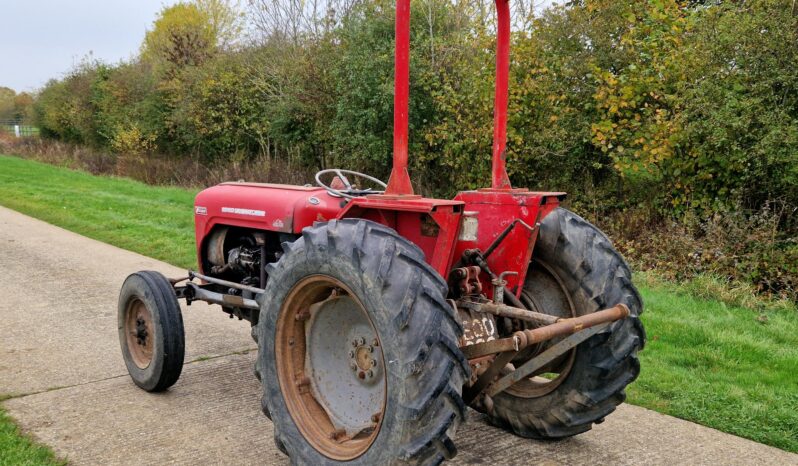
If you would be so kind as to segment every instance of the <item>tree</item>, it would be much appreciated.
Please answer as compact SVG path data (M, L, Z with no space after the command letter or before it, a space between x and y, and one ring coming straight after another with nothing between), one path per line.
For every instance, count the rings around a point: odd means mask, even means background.
M184 67L201 65L215 53L217 41L216 30L208 13L200 9L195 3L179 3L165 8L161 11L151 30L147 31L142 48L142 57L155 65L157 69L168 77L175 77Z
M236 45L241 37L244 17L238 0L195 0L198 9L207 16L211 26L212 34L216 39L216 45L221 49L228 49Z
M6 87L0 86L0 119L10 119L14 118L15 109L14 104L14 100L16 93L13 89Z

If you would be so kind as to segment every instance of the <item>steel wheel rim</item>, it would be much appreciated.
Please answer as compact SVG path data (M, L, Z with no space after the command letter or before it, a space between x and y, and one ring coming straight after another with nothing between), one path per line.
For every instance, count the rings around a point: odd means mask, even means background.
M128 304L125 315L125 331L128 351L132 361L138 368L144 370L151 364L154 348L154 327L151 313L143 301L137 298L132 298Z
M307 441L319 452L330 459L346 461L359 457L369 449L379 433L386 404L387 379L381 342L372 321L359 299L340 281L327 275L312 275L302 279L291 289L282 305L276 328L275 351L278 379L286 406L296 426Z
M557 359L550 367L549 373L555 372L559 375L552 379L545 378L535 374L531 377L520 381L508 388L506 392L512 395L523 398L537 398L552 392L566 380L574 364L577 349L573 348L565 355ZM537 272L545 272L551 281L548 286L553 288L556 283L556 289L559 293L560 307L554 307L551 303L539 304L535 296L525 290L521 294L521 301L532 310L545 313L547 310L567 308L561 317L577 317L576 309L570 296L563 282L553 269L548 264L536 259L533 264ZM543 351L554 342L549 342L538 346L530 356L530 358Z

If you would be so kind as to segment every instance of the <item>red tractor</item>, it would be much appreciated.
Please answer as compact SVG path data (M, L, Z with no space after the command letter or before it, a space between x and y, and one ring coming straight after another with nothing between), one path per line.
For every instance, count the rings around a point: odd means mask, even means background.
M249 321L259 348L254 372L262 384L262 410L273 421L276 446L298 464L437 464L456 455L454 436L469 406L486 414L490 421L526 438L556 439L586 432L624 401L625 389L639 374L638 354L646 338L639 317L643 306L627 264L602 231L558 205L565 194L512 188L505 169L510 20L508 0L496 0L498 24L492 187L458 193L452 201L415 196L408 174L409 0L398 0L396 14L395 99L393 168L387 185L371 176L344 170L323 170L316 175L317 186L296 186L239 182L225 183L202 191L195 200L196 243L199 272L189 272L187 279L169 280L154 272L136 272L126 279L119 298L119 335L125 362L135 383L147 392L165 390L177 381L183 364L184 338L179 299L219 304L225 313Z

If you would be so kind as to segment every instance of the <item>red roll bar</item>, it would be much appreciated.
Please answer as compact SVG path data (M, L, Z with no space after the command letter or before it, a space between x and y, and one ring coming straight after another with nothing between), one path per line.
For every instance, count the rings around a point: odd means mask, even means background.
M385 195L410 195L414 194L407 168L408 164L408 124L409 102L409 59L410 37L410 0L397 0L396 6L395 47L395 85L394 108L394 153L392 170ZM506 170L506 142L508 95L510 36L510 19L509 0L495 0L498 24L497 33L496 75L494 109L494 133L492 155L492 189L512 189Z
M396 4L395 47L395 85L394 108L394 146L393 167L385 194L390 195L413 195L414 193L407 169L408 162L409 72L410 22L410 0L397 0Z
M510 15L509 0L495 0L498 26L497 31L496 70L494 110L494 134L492 156L492 189L511 189L511 184L506 171L506 144L509 70L510 34Z

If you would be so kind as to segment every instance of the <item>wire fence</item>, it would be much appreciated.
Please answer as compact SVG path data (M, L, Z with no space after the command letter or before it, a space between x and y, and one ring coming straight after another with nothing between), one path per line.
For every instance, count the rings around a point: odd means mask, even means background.
M39 128L35 126L27 124L23 121L13 120L0 120L0 133L7 134L11 136L20 138L23 137L39 137Z

